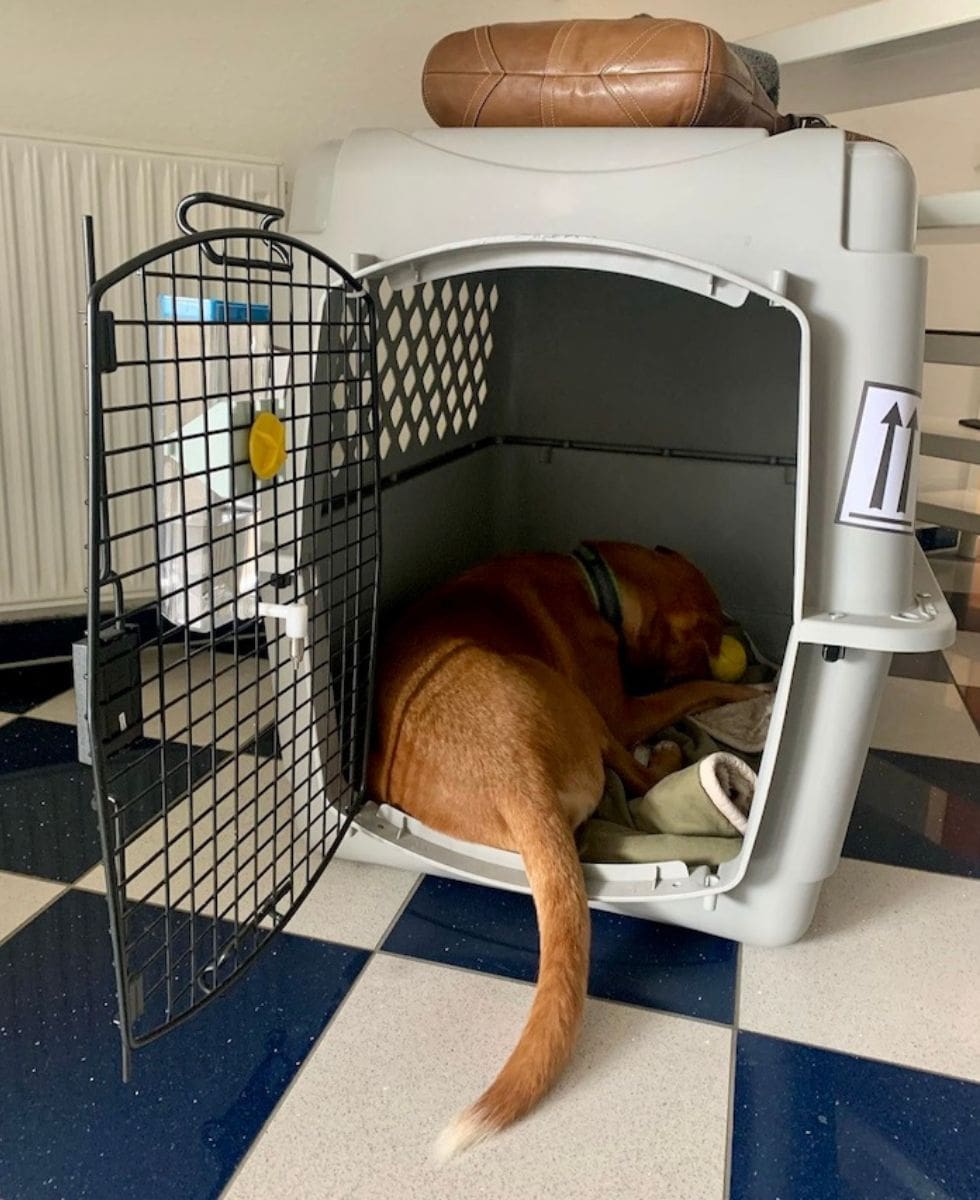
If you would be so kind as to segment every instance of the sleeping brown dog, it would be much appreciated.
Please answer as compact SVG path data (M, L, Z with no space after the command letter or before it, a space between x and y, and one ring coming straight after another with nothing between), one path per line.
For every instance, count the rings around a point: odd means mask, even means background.
M604 763L620 775L629 791L640 795L681 764L679 750L670 744L655 751L647 768L635 760L630 749L686 715L755 694L748 688L710 680L712 659L720 653L724 619L720 603L703 575L678 553L602 541L581 548L577 555L529 554L492 560L441 586L418 602L391 628L380 649L374 746L369 766L369 787L375 798L397 807L448 836L521 853L529 880L539 924L540 965L533 1005L517 1046L488 1090L445 1131L438 1150L443 1158L506 1126L530 1110L552 1085L571 1054L582 1015L587 981L590 932L587 899L573 832L598 805L604 785ZM648 695L627 691L627 679L648 687Z

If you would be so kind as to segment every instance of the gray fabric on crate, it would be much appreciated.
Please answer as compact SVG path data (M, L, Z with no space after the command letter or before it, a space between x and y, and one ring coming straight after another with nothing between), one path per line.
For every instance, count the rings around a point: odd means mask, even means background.
M780 75L778 62L775 57L767 52L757 50L735 44L729 43L730 47L753 73L773 104L778 107L780 90Z

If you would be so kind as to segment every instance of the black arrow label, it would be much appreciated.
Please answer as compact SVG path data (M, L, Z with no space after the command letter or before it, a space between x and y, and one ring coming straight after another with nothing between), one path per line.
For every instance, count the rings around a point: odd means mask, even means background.
M898 506L898 511L904 514L907 507L911 473L915 446L916 434L918 428L917 417L917 409L914 409L911 417L906 427L909 431L909 439L906 459Z
M886 488L893 452L896 428L902 425L899 406L896 401L889 411L882 419L881 423L887 426L882 453L877 474L870 501L870 509L883 509Z

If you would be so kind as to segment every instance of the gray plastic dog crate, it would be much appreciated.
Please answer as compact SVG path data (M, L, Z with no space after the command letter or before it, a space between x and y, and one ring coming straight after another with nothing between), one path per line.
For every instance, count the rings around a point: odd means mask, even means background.
M951 643L955 624L913 534L926 263L913 253L916 189L907 161L887 145L847 142L839 130L807 129L773 138L752 130L498 130L363 131L313 153L296 174L291 232L348 265L377 301L383 534L382 613L459 569L500 551L570 549L584 537L673 545L705 569L729 610L782 665L774 714L743 849L716 871L673 863L585 867L590 895L598 906L765 945L792 942L810 923L820 886L838 862L892 653L933 650ZM528 886L518 856L447 839L395 810L370 804L357 816L339 852L348 857L525 891Z
M518 856L449 839L362 794L376 618L453 573L498 552L571 549L590 537L669 545L693 558L781 675L747 830L738 856L716 870L674 862L584 867L594 904L754 943L789 943L808 928L822 881L836 868L892 653L934 650L951 642L955 624L914 536L925 263L912 252L916 194L909 165L894 149L814 128L770 138L753 130L477 130L358 133L314 153L297 173L288 235L271 229L280 211L233 201L262 218L256 228L191 229L190 209L229 201L199 193L177 210L183 235L94 278L95 246L89 241L90 598L88 639L77 654L81 752L94 766L125 1053L181 1021L239 975L302 901L334 854L526 891Z

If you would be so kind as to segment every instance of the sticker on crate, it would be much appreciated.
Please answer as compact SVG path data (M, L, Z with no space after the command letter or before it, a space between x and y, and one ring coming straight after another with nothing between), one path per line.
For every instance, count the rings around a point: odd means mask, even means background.
M917 467L919 394L910 390L882 384L867 382L865 388L856 423L837 515L837 523L890 532L911 534L914 527Z

